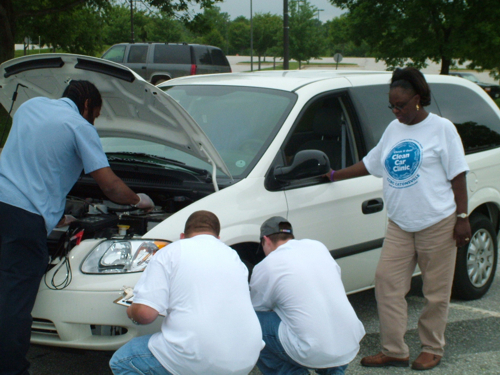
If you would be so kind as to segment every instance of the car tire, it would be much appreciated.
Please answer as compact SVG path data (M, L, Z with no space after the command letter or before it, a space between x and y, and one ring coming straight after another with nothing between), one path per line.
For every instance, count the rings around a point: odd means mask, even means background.
M493 281L496 270L498 258L498 249L497 236L492 223L486 216L479 214L471 216L470 221L472 235L469 244L459 248L458 247L452 293L453 297L465 300L472 300L481 298L489 289Z

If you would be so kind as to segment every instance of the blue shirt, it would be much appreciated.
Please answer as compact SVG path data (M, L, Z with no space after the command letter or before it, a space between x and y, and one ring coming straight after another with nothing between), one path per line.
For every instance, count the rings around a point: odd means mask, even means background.
M42 216L45 221L47 233L50 233L64 214L66 196L78 179L83 169L88 173L109 166L95 127L81 116L75 103L67 98L56 100L40 97L36 97L22 104L14 115L12 128L0 157L0 201Z

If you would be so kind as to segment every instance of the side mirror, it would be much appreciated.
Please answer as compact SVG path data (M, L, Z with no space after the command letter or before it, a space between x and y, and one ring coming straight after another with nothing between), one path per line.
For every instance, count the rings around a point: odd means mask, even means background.
M326 174L330 171L329 159L324 152L317 150L304 150L298 152L295 156L291 165L289 166L277 166L274 170L274 176L277 181L285 182L316 177Z

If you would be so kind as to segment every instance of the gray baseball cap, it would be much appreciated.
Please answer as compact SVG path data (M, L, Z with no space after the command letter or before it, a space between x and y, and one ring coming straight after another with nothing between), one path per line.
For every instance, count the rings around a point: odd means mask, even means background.
M290 222L283 217L275 216L267 220L261 225L260 232L260 238L261 240L264 236L268 236L273 234L282 233L293 234L293 230L291 229L280 229L279 226L280 223L287 223L291 226Z

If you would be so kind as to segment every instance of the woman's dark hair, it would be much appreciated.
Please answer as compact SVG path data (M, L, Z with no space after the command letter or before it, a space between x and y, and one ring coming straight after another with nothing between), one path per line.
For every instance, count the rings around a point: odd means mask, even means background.
M403 69L399 68L394 71L391 80L390 89L398 87L404 89L413 91L420 96L420 105L424 107L431 104L431 92L429 87L423 75L420 71L415 68L411 67L407 67Z
M82 116L85 108L85 101L89 99L89 110L91 114L95 108L100 108L102 105L102 99L100 93L94 84L88 81L82 80L71 80L70 82L64 91L62 97L66 97L70 99L77 105L79 111Z

